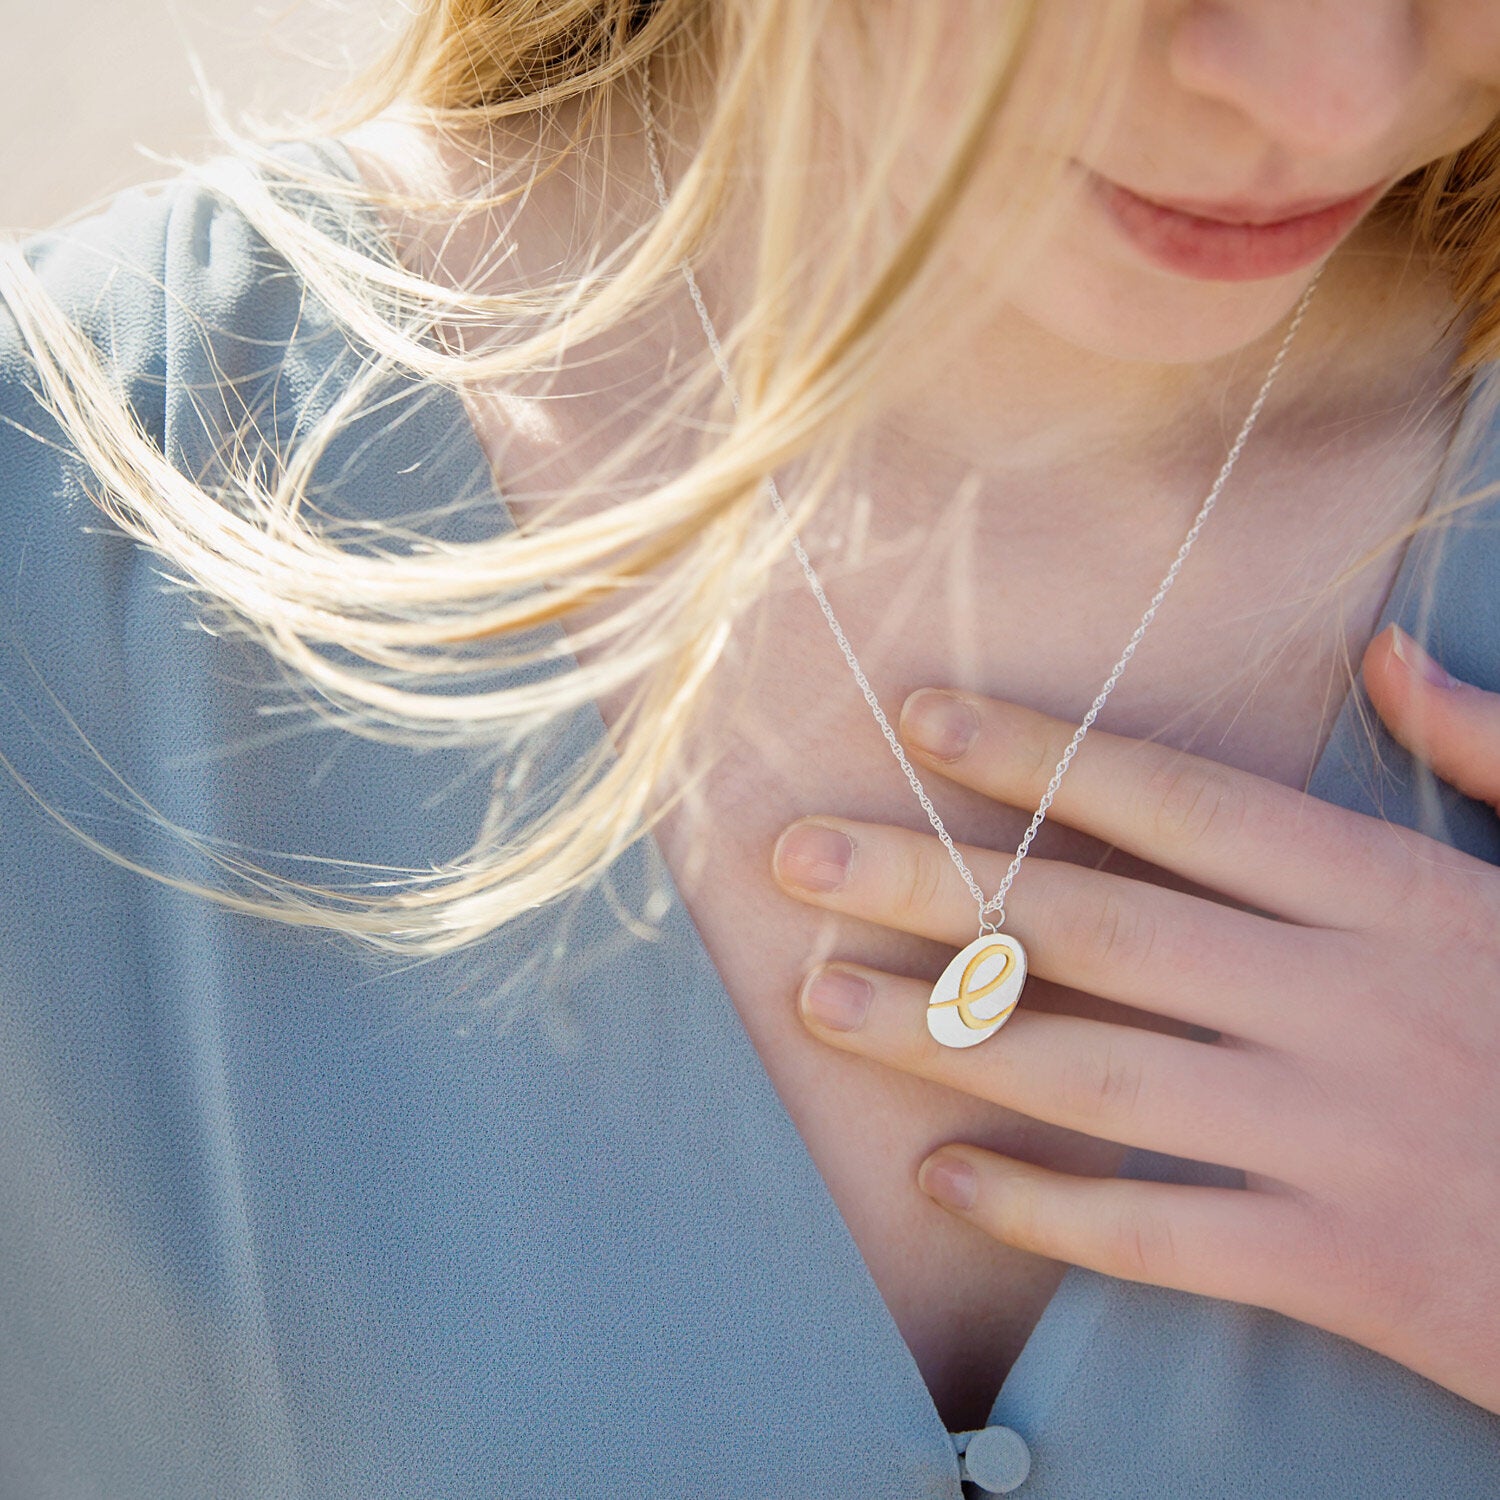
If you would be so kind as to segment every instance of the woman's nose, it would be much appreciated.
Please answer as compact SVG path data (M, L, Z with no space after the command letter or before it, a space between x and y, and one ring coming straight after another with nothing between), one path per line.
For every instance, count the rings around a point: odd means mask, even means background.
M1423 36L1418 6L1403 0L1191 0L1176 19L1169 46L1169 68L1179 87L1217 100L1243 113L1276 143L1292 150L1331 155L1352 155L1380 143L1397 125L1422 65Z

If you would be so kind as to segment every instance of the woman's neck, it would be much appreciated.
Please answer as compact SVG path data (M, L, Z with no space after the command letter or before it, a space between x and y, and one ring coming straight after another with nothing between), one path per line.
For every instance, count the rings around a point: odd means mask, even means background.
M1287 329L1285 318L1254 343L1219 358L1196 364L1157 364L1113 359L1067 344L1015 310L1000 308L990 320L935 348L925 362L903 362L882 408L880 426L891 446L914 464L961 464L987 476L1070 472L1106 463L1140 474L1223 445L1248 409ZM1460 340L1452 299L1441 275L1418 263L1396 227L1368 222L1330 259L1267 408L1267 424L1310 432L1377 409L1397 415L1413 401L1425 400L1456 362Z

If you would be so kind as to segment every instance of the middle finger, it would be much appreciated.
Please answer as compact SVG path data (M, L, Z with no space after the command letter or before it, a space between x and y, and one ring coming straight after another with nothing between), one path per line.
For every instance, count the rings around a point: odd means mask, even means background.
M1128 877L1033 856L1006 902L1006 929L1026 946L1029 969L1058 983L1117 1002L1250 1040L1286 1047L1309 1028L1334 1022L1311 997L1337 989L1324 982L1333 959L1322 946L1334 935L1281 922ZM960 947L976 937L976 906L941 843L927 835L896 827L821 817L792 823L777 842L772 868L784 890L811 904ZM960 847L982 888L998 883L1005 861L997 853Z

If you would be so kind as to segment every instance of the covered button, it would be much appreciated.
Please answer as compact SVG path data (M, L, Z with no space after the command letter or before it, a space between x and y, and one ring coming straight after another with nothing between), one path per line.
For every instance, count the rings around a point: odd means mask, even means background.
M1007 1426L996 1425L970 1433L962 1450L962 1477L990 1493L1001 1494L1011 1492L1023 1484L1030 1472L1031 1458L1028 1446L1019 1433Z

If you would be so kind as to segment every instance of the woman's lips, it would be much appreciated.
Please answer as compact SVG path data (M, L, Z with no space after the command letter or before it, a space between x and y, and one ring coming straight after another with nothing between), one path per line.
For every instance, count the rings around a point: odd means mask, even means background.
M1383 192L1383 182L1348 198L1267 222L1252 207L1192 210L1146 199L1091 172L1091 187L1115 225L1137 250L1158 265L1176 273L1206 280L1241 281L1278 277L1316 261L1333 248Z

